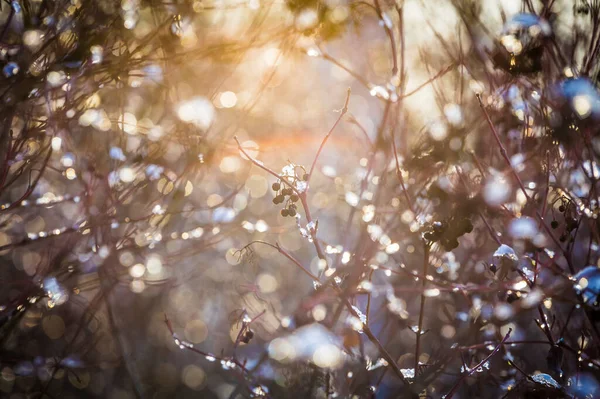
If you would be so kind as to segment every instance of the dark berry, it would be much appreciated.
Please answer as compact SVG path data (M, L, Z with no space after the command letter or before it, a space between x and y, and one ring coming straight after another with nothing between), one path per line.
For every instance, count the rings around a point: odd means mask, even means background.
M560 205L559 207L559 211L561 212L565 212L566 209L564 205Z
M293 192L294 191L290 188L285 188L282 190L282 194L288 196L286 195L291 195Z
M448 252L458 247L459 244L457 239L455 238L447 239L449 238L444 238L441 243L445 250Z
M509 293L507 297L507 301L508 303L512 303L519 299L519 297L516 293L512 292L510 293Z
M250 341L254 336L254 332L251 330L246 330L240 339L241 342L248 344Z
M286 217L287 217L289 213L287 209L282 209L280 213L281 213L281 216Z
M496 265L492 264L489 267L490 271L495 274L497 270L497 269Z
M281 187L280 183L278 182L276 182L272 184L272 189L275 191L279 191Z
M299 196L297 194L294 194L290 195L290 200L293 202L297 202L299 200Z
M449 239L448 245L449 243L449 249L451 250L457 248L459 245L459 243L457 239L455 238L450 240Z
M461 235L463 234L470 233L473 229L472 222L468 219L465 218L460 220L457 224L457 235Z
M429 241L435 241L435 234L432 232L425 232L423 235L424 238Z
M436 241L440 240L442 237L442 233L438 231L431 231L431 241L435 242Z
M562 234L559 239L561 243L562 242L565 242L567 238L567 235L566 234Z
M284 197L283 195L280 195L276 196L273 200L273 201L275 204L279 204L283 202L284 201Z
M293 217L296 216L296 209L292 208L291 208L287 210L289 211L288 212L289 216Z
M558 221L554 220L551 223L551 227L554 229L558 228L559 224Z

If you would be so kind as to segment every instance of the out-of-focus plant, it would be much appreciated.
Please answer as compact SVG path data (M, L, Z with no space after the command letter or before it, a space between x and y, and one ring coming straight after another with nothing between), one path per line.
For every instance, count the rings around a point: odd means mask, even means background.
M477 1L298 1L268 2L46 1L6 0L1 3L0 213L3 292L0 296L1 390L6 394L164 397L407 397L550 397L591 398L600 396L598 311L600 290L598 202L600 111L600 4L596 1L513 0L507 8L486 9Z
M157 295L173 277L176 265L204 252L235 229L229 222L236 216L231 204L240 187L220 180L220 172L213 172L216 158L228 150L220 146L227 126L217 118L212 98L220 94L220 108L234 106L235 93L214 92L220 85L202 74L196 81L202 88L189 90L190 67L205 68L223 57L240 57L263 41L263 32L246 25L251 40L230 40L223 36L210 36L208 27L201 28L208 12L200 2L175 4L133 1L14 1L0 3L0 52L2 71L0 82L1 165L0 171L2 279L0 339L2 343L3 395L18 392L54 397L61 394L66 376L74 390L86 389L99 395L110 390L111 383L92 384L94 372L111 366L131 376L124 386L138 395L145 395L148 388L130 359L132 342L122 336L139 321L130 322L137 314L122 311L122 305L134 306L130 293Z

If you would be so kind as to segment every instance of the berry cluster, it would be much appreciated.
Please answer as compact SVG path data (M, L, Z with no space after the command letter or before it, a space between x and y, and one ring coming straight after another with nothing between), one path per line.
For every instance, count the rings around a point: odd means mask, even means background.
M468 218L462 217L450 217L442 221L433 222L428 230L423 233L423 238L432 243L440 241L440 243L446 251L450 251L458 247L458 238L466 233L470 233L473 229L472 223Z
M575 217L575 206L571 204L570 200L561 198L561 204L558 208L559 212L563 214L564 220L564 226L563 231L559 239L562 242L566 242L568 238L572 239L571 234L578 226L578 221ZM560 227L560 223L554 218L551 223L551 227L554 229L558 229Z
M281 182L276 182L272 184L272 188L277 194L273 200L273 203L277 205L285 202L285 208L281 210L281 215L284 217L290 216L291 217L295 217L297 213L297 207L295 203L299 200L299 196L295 193L293 189L288 187L282 188Z

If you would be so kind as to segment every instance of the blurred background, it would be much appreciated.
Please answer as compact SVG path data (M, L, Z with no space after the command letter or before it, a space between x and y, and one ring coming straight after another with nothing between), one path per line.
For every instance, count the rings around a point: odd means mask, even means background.
M534 215L491 144L492 136L475 94L482 93L508 149L533 198L535 188L546 188L545 149L530 157L523 136L541 137L514 97L543 93L558 80L586 69L587 42L575 44L576 33L596 35L596 19L574 13L578 1L419 1L290 0L286 1L2 0L0 11L1 96L0 273L0 396L15 399L34 397L197 398L274 397L336 397L324 391L301 393L305 377L348 381L337 397L398 397L399 382L389 371L377 348L352 326L358 315L343 309L305 271L325 282L337 265L341 287L359 286L350 301L369 316L371 329L381 337L408 378L415 378L415 365L458 362L421 388L431 397L440 397L460 377L458 357L447 351L454 345L487 347L512 329L513 340L544 340L544 332L533 323L539 308L552 309L551 291L559 293L568 280L540 274L547 291L527 306L498 306L501 288L528 291L528 273L512 273L504 280L488 272L487 263L513 257L495 252L500 243L487 229L516 250L520 261L533 259L529 244L556 249L540 227L524 221L510 232L510 220ZM493 50L510 33L512 17L528 12L542 16L527 25L534 41L549 29L558 42L551 59L570 58L553 64L548 57L543 77L517 77L502 70ZM432 289L423 287L421 231L428 223L457 214L460 198L476 199L484 189L487 219L468 215L477 230L463 236L456 252L434 246L430 257ZM274 174L289 173L302 182L326 137L306 194L297 205L297 217L282 216ZM581 248L570 249L577 268L598 262L594 223L582 229ZM497 376L474 397L501 397L521 374L496 367ZM419 330L419 296L440 302L426 309L424 342L415 361L415 332ZM545 369L549 346L526 348L528 373ZM306 355L321 370L344 369L337 377L307 374L302 363L291 362ZM459 198L433 201L430 188L446 186ZM594 366L590 374L580 374L593 395L598 392ZM477 152L490 176L480 177L470 152ZM351 381L357 362L374 372ZM476 177L490 182L482 190L469 182ZM516 44L507 40L502 42L514 59ZM581 188L583 175L562 187ZM553 184L571 173L568 168L552 177ZM445 164L433 157L442 142ZM568 312L575 299L554 306ZM572 53L560 52L573 39ZM561 316L564 324L582 322ZM595 181L581 196L595 191ZM310 207L310 220L300 204ZM473 365L484 358L475 352ZM568 270L564 259L555 266Z

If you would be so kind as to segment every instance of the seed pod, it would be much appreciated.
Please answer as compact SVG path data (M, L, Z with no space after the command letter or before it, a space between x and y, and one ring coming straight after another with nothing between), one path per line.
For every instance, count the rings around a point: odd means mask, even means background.
M280 183L278 182L276 182L272 184L272 189L275 191L279 191L281 187Z

